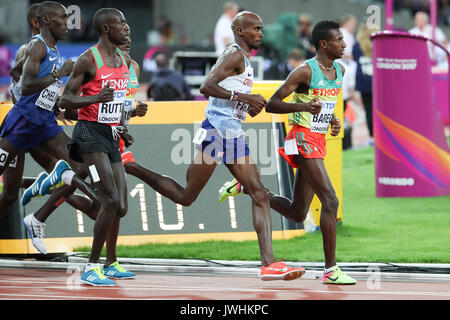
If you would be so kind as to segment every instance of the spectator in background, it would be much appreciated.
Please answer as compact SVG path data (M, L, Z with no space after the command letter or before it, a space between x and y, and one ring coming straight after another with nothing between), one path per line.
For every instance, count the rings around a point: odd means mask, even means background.
M150 47L145 54L143 60L143 70L150 73L152 77L157 68L156 63L154 59L158 53L162 52L168 55L171 55L172 51L170 48L174 43L174 36L172 28L172 22L164 16L160 16L158 22L158 26L157 30L150 30L147 41Z
M344 112L345 112L349 101L356 102L359 106L360 98L355 93L356 64L352 56L352 49L355 42L354 33L357 25L357 21L356 17L350 14L340 17L340 30L343 35L344 41L346 45L342 58L337 60L337 61L345 66L345 72L343 78L342 92ZM351 137L352 133L352 125L345 117L344 122L344 129L343 150L348 149L352 147L352 141Z
M233 2L226 2L223 7L223 13L217 22L215 28L214 35L214 39L216 54L219 55L222 53L226 46L234 42L234 37L233 32L231 27L231 23L232 19L236 16L239 11L239 5Z
M175 38L173 30L172 23L166 16L160 16L158 23L158 29L160 36L161 37L160 42L168 46L173 46L175 42Z
M449 0L440 0L439 2L438 9L439 7L438 14L438 22L439 24L450 25L450 7Z
M192 100L193 100L189 87L183 76L179 73L169 68L169 64L168 55L162 52L155 54L154 59L156 63L157 69L151 80L147 93L149 100L156 101Z
M11 67L12 58L12 54L10 49L3 45L6 39L5 39L4 35L0 33L0 76L8 77L10 76L9 74Z
M372 98L372 77L373 73L372 52L372 41L369 35L380 30L376 29L370 29L366 23L362 23L359 28L356 37L356 41L353 49L352 54L357 65L356 72L356 77L355 90L360 92L365 112L367 125L370 136L369 144L373 144L373 121Z
M298 24L299 22L298 31L298 42L299 46L303 53L303 56L307 59L314 57L316 52L314 46L312 42L312 38L311 31L312 33L311 21L311 17L306 14L300 14L298 17Z
M414 17L414 21L415 27L408 31L412 34L419 35L427 38L432 39L432 26L429 22L429 17L427 13L422 11L418 11ZM436 60L437 64L447 68L447 57L445 52L439 48L435 46L435 51L433 56L433 45L429 42L428 47L431 60ZM435 33L435 39L437 42L445 47L447 47L448 42L446 36L440 28L436 26Z
M340 30L342 32L344 40L346 47L344 51L344 54L342 59L345 60L352 59L351 52L352 54L352 49L355 42L354 34L357 26L357 21L356 17L350 14L348 14L341 17L340 22L341 27Z
M350 14L348 14L341 17L340 22L340 30L343 35L344 41L346 45L342 58L337 60L336 61L344 65L345 71L343 78L343 83L342 87L344 107L344 113L347 108L347 104L350 100L359 104L360 100L358 96L355 93L356 64L352 56L352 49L355 42L354 33L357 25L357 21L356 17ZM344 135L343 148L347 149L352 147L351 134L351 128L349 123L344 122Z
M304 55L300 49L293 49L289 54L287 60L272 66L271 67L264 76L265 79L276 80L285 80L291 71L301 64L305 61Z
M351 107L355 107L355 103L358 105L362 105L360 97L356 94L355 90L356 72L356 63L352 60L346 60L346 63L342 62L345 66L345 72L343 76L342 95L343 101L344 115L347 108L349 101L353 102ZM344 120L344 128L343 149L345 150L351 148L353 144L352 141L352 122L345 117ZM344 61L343 59L339 59L339 61Z

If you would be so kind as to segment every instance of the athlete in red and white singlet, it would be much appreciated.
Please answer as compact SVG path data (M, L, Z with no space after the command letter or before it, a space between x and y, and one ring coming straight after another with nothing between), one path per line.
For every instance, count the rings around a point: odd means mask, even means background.
M110 67L105 63L97 45L90 48L95 62L97 71L94 79L81 86L81 96L91 96L99 94L104 87L108 86L114 90L114 100L109 102L96 103L80 109L78 115L78 120L95 121L93 122L104 123L113 126L119 125L128 84L129 71L122 53L119 48L117 50L121 57L122 61L121 67L117 68Z
M123 106L128 82L130 57L124 55L117 47L124 44L130 40L130 29L122 12L113 8L101 8L94 14L93 25L99 36L98 44L85 52L77 59L72 75L67 82L62 96L60 100L60 104L70 109L79 109L79 119L73 131L72 140L69 146L70 155L76 160L82 162L88 168L94 187L100 192L102 206L94 224L94 234L89 261L84 270L81 277L81 283L97 286L106 286L115 285L114 281L106 277L111 270L115 278L128 278L136 276L118 265L115 249L121 219L127 212L127 180L119 150L117 131L113 127L120 124ZM100 254L107 238L107 258L104 266L99 264ZM77 95L81 88L82 95Z

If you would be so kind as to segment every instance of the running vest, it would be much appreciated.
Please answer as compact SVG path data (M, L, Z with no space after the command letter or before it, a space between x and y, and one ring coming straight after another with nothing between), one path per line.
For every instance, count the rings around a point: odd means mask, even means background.
M232 101L225 99L221 99L214 97L209 97L209 101L205 111L205 116L216 130L217 129L222 138L231 139L245 134L242 128L241 122L245 121L249 105L241 101ZM245 66L244 72L238 75L229 77L217 84L227 90L233 90L250 95L254 79L253 69L240 46L236 44L231 44L243 52L244 56Z
M130 62L130 66L129 71L130 72L128 86L126 92L126 97L124 103L124 115L125 125L128 125L128 123L134 110L134 105L135 97L139 87L139 82L136 74L132 64Z
M78 115L78 119L81 120L91 121L115 126L119 125L122 116L122 112L126 94L126 90L128 85L129 71L124 57L120 49L116 49L122 60L122 65L117 68L113 68L106 65L100 52L97 44L89 49L91 52L94 58L96 66L96 74L93 80L81 86L81 96L90 96L99 94L103 88L109 83L109 87L114 89L114 100L106 103L96 103L79 109Z
M11 96L14 95L14 96L17 102L18 101L22 95L21 91L22 87L22 74L19 79L15 84L11 78L11 83L9 87L8 88L9 91ZM30 38L23 46L26 47L35 36L34 36Z
M45 126L52 121L56 121L53 111L53 107L55 106L61 88L62 82L61 80L57 80L41 91L37 93L26 96L21 95L14 106L23 116L28 122L37 126ZM60 69L62 65L62 61L59 50L50 48L40 34L38 34L31 39L38 39L44 43L46 47L46 55L40 64L38 73L36 78L40 78L46 76L56 69ZM18 84L18 89L21 89L22 76Z
M326 134L335 108L342 85L342 70L339 64L334 60L333 65L336 70L336 79L332 80L328 80L324 75L318 64L316 58L312 58L305 61L308 64L312 71L308 94L298 93L294 92L290 103L306 103L311 101L312 99L317 98L322 102L322 107L321 112L317 115L312 115L309 111L290 113L288 116L288 123L291 125L300 125L309 128L311 132L316 132Z

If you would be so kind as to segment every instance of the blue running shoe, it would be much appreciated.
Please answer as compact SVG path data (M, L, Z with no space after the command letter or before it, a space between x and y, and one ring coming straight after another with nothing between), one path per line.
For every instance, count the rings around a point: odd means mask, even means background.
M61 178L62 177L62 173L67 170L71 170L71 168L67 162L63 160L59 160L56 164L54 169L42 183L39 190L39 194L42 196L48 194L51 190L60 186L64 184L64 183Z
M113 262L109 267L103 269L104 275L108 277L108 278L119 279L131 279L133 278L137 275L127 270L121 266L120 266L118 261Z
M22 206L26 205L30 202L32 198L41 196L39 191L43 181L49 175L45 172L41 172L31 186L26 189L22 196L21 201Z
M106 277L104 274L101 266L97 267L91 268L88 272L84 271L81 276L81 283L82 283L94 286L113 286L117 284L112 280Z

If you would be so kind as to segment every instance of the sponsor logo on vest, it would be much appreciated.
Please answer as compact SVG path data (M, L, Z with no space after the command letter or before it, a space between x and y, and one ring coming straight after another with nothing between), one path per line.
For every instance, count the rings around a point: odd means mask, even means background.
M340 88L324 89L326 88L316 88L315 90L314 88L312 94L316 96L338 96L340 92Z

